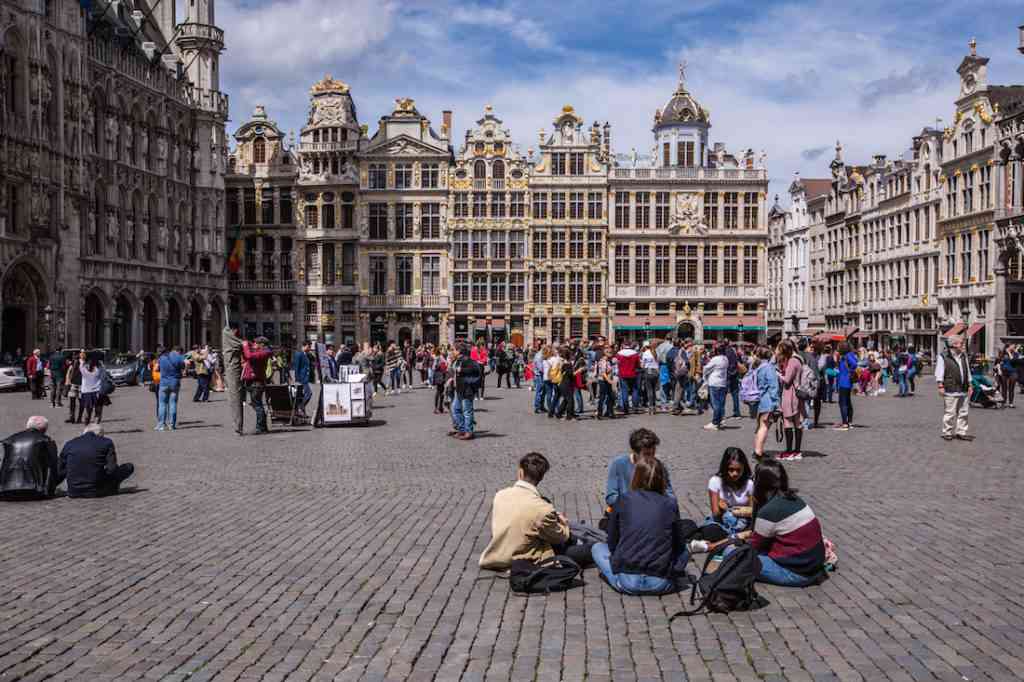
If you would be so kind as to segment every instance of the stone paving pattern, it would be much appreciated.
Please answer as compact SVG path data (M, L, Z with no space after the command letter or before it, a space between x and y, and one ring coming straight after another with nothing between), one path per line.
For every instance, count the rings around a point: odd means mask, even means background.
M372 427L315 430L280 428L267 437L234 437L223 395L204 407L184 400L177 433L153 433L153 396L142 388L119 388L105 423L123 461L135 462L137 493L96 500L58 500L0 505L0 680L715 680L1011 680L1024 678L1024 545L1016 521L1021 518L1021 427L1024 411L971 411L973 443L944 443L939 437L940 404L928 379L913 399L855 399L857 428L850 432L811 431L804 445L822 455L789 465L791 476L837 545L842 568L824 585L804 590L761 587L770 604L759 611L668 620L688 595L637 598L618 595L588 570L585 587L557 595L527 597L510 594L507 583L476 567L488 537L492 493L512 480L518 456L531 449L546 453L554 465L541 487L571 518L598 519L608 459L624 449L629 430L642 425L656 429L684 515L700 519L707 508L705 484L727 444L750 448L751 423L735 420L724 433L703 432L704 418L660 416L567 424L532 415L529 390L490 390L477 415L482 437L465 444L444 437L449 421L431 414L431 392L423 390L379 400ZM11 433L36 411L56 421L50 432L61 443L81 428L61 423L65 413L21 394L0 395L0 432ZM822 417L832 423L837 406L828 405Z

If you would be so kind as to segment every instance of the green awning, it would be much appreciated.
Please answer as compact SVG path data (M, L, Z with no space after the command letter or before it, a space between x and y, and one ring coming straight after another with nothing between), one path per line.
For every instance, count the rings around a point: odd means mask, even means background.
M742 331L746 332L755 331L761 331L766 329L761 326L754 327L748 326L738 327L740 326L726 325L721 326L711 325L707 325L703 327L705 330L720 331Z
M617 325L613 328L617 331L643 331L647 330L654 331L671 331L677 329L677 327L672 325L652 325L648 326L638 325Z

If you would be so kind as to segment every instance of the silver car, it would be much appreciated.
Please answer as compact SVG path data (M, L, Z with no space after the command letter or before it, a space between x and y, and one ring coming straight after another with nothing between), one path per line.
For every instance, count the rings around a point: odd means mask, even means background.
M22 368L13 366L0 367L0 390L23 390L27 389L28 385L27 379Z

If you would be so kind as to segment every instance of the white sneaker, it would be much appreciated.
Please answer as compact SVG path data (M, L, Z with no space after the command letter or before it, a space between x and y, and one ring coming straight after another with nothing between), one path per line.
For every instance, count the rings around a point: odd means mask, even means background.
M701 540L693 540L689 542L688 549L691 554L702 553L706 553L709 548L709 543L705 541Z
M716 425L713 423L708 423L702 428L705 430L719 430L720 427Z

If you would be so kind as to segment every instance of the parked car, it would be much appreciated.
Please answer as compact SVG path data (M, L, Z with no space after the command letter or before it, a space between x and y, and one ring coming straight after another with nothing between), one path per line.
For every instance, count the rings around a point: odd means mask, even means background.
M139 361L136 355L132 354L118 354L111 358L109 363L105 364L106 370L113 381L115 385L128 385L133 386L139 384Z
M28 386L28 382L23 369L19 367L11 366L0 367L0 390L27 390Z

